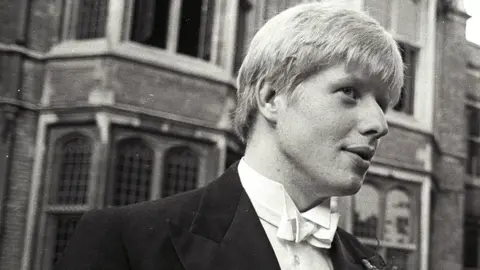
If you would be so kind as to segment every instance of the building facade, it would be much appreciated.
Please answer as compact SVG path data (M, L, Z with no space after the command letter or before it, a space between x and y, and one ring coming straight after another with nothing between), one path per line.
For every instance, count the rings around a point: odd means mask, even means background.
M92 209L111 207L160 198L202 186L213 180L242 155L244 147L232 131L229 118L235 105L235 76L249 41L260 26L271 16L303 0L204 0L200 1L108 0L3 0L0 4L0 269L26 270L49 269L64 249L82 213ZM356 196L335 198L334 205L341 214L341 226L378 251L391 264L407 270L480 269L480 47L465 41L465 23L468 18L461 0L345 0L355 7L368 12L390 31L400 45L406 68L405 84L401 101L386 115L391 130L380 146L364 185Z

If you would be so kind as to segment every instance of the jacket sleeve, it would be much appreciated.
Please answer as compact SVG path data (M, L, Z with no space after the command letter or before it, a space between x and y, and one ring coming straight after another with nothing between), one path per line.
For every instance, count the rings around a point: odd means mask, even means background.
M130 269L128 260L122 238L122 230L121 211L112 208L110 209L90 211L83 215L73 235L69 241L65 250L53 270L128 270Z

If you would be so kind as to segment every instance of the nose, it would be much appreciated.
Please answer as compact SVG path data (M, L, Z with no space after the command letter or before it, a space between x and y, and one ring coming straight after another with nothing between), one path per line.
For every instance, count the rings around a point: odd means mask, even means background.
M372 137L372 139L379 139L384 136L388 133L388 124L386 119L385 114L378 103L373 99L373 102L367 102L361 107L362 112L358 114L359 118L359 129L362 134L366 136Z

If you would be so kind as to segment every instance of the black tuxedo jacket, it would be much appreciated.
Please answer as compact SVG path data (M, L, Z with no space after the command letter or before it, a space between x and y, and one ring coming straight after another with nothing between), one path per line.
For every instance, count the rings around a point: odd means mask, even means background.
M181 269L189 270L242 269L280 270L277 259L256 213L240 182L236 164L231 167L217 180L202 188L163 199L121 207L90 211L84 215L61 258L54 269L61 270L146 270ZM379 269L384 269L383 260L371 250L363 246L350 234L338 228L329 253L335 270L355 270L376 269L365 266L361 259L366 259Z

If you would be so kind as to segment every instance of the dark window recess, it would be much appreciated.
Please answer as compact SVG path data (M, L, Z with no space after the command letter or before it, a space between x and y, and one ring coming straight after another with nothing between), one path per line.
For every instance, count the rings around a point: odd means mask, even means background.
M211 44L215 2L214 0L205 0L203 1L183 1L182 4L180 24L180 30L178 40L178 45L177 52L206 60L210 60Z
M168 29L169 13L171 1L167 0L160 1L150 0L136 0L134 6L131 31L130 36L130 40L151 46L164 49L166 48Z
M245 56L246 49L248 41L247 39L248 23L247 18L248 14L252 7L251 3L247 0L240 0L240 3L237 21L237 29L235 47L236 45L235 56L235 65L234 63L235 72L239 72L238 71L241 65Z
M55 264L62 254L66 247L68 242L73 234L78 223L82 215L57 215L53 217L56 219L55 226L55 238L54 247L53 264Z
M411 46L401 43L399 43L400 50L405 67L404 82L403 88L402 88L399 102L395 105L393 109L407 114L413 114L414 98L414 94L415 76L416 70L415 70L417 58L417 50Z
M142 140L136 139L128 139L119 142L117 145L115 168L113 180L113 188L111 192L113 192L112 205L119 206L141 202L149 199L150 194L152 171L153 170L152 165L154 156L154 152Z
M480 111L478 108L467 106L466 109L466 113L468 124L468 135L467 160L466 167L467 173L473 176L480 176L480 115Z
M59 172L56 185L56 189L53 193L51 203L58 204L86 204L87 192L92 152L92 146L88 139L83 137L79 137L68 141L59 147L56 152L60 159L58 164L59 168Z
M80 40L85 39L89 39L100 38L105 36L105 31L107 19L108 9L108 0L79 0L78 3L78 10L73 10L73 12L77 12L76 20L72 24L74 27L74 38Z
M476 268L480 266L479 262L480 258L477 256L480 252L479 247L479 234L480 226L476 222L471 224L467 224L464 229L465 229L464 234L464 268Z
M470 137L480 137L480 109L478 109L474 107L467 106L466 108L468 123L468 133Z
M473 176L480 176L480 143L473 140L468 140L467 155L467 173Z
M212 41L212 34L214 18L215 4L215 0L191 1L182 1L181 10L179 10L180 18L179 22L171 22L170 17L171 1L140 0L136 0L134 6L130 40L157 48L166 49L170 38L177 38L176 48L167 48L181 54L187 55L209 61L211 59ZM170 23L176 24L179 33L169 34Z
M162 197L168 197L183 192L197 188L199 164L198 156L188 147L174 147L176 148L169 149L165 155L164 168L164 174L162 188Z

